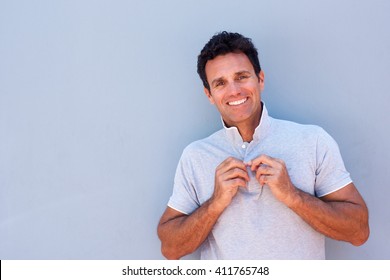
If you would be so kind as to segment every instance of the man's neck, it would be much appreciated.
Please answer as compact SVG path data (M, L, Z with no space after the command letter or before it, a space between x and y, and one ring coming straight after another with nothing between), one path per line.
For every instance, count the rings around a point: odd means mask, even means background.
M260 122L261 113L256 120L252 120L237 126L237 128L244 142L248 142L248 143L252 141L255 130L259 124Z
M261 116L262 114L262 110L263 108L261 106L261 111L252 118L236 125L237 128L244 142L250 142L253 140L253 136L255 132L256 129L260 123Z

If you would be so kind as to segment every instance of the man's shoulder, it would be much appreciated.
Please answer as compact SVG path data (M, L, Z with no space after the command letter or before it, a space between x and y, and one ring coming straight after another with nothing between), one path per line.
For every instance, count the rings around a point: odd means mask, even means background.
M186 146L183 152L186 153L198 153L203 150L208 149L213 146L219 146L224 139L224 131L225 130L221 129L217 131L206 137L192 142Z
M316 136L324 134L326 134L326 132L321 126L313 124L304 124L292 121L273 118L271 118L272 120L272 126L274 130L274 132L289 133L296 134L294 135L300 134L303 136L308 136L312 135Z

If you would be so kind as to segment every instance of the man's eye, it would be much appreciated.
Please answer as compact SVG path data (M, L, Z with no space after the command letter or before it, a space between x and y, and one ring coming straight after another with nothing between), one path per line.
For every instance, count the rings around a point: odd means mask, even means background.
M248 76L246 75L242 75L237 78L240 80L242 80L248 78Z
M223 86L225 84L224 81L218 81L215 85L216 87L221 86Z

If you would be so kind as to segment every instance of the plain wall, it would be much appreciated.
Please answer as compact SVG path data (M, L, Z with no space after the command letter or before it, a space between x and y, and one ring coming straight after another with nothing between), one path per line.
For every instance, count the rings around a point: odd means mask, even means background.
M271 116L300 122L321 125L338 141L347 168L368 205L370 213L371 237L365 245L358 247L342 242L327 240L327 259L390 259L390 214L388 200L390 196L389 108L390 54L390 1L384 1L205 1L150 1L1 0L0 5L0 259L161 259L160 244L156 232L157 223L171 194L175 169L183 148L191 142L207 136L221 127L220 118L215 108L209 104L195 69L198 52L214 33L224 30L239 32L251 38L259 50L261 64L265 74L265 89L262 95Z

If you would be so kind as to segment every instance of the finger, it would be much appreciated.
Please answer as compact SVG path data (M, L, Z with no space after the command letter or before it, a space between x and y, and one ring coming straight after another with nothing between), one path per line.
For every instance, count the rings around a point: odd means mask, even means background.
M275 173L275 169L270 166L263 164L261 164L258 168L256 172L256 177L263 175L274 175Z
M242 187L246 188L247 186L247 181L244 180L239 178L235 178L235 179L230 180L226 182L229 187L233 188Z
M249 162L251 167L251 170L254 171L259 168L260 165L265 164L272 167L277 161L273 158L269 156L265 155L262 155L254 159Z
M246 167L243 161L233 157L229 157L220 164L217 168L219 170L223 173L235 168L237 168L241 169L246 172Z
M270 167L266 165L260 165L260 166L257 170L255 176L258 182L263 186L266 182L269 176L272 176L271 167Z
M267 182L269 178L269 176L267 175L260 175L255 177L257 178L257 179L260 185L263 186L266 184L267 184Z
M224 173L223 175L223 179L226 180L230 180L238 177L243 179L248 182L250 179L248 174L246 170L242 170L241 168L236 168L238 167L231 169Z

